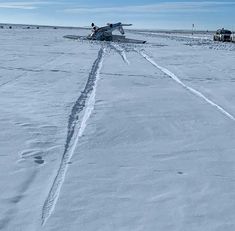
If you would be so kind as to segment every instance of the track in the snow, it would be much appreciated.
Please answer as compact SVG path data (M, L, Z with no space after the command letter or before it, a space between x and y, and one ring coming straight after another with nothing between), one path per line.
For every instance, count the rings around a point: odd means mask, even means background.
M118 53L122 58L125 63L129 65L130 64L128 59L127 59L125 51L122 47L115 43L110 43L110 47Z
M160 70L176 82L189 91L193 94L199 97L205 101L209 104L214 107L226 116L232 120L235 121L235 117L228 112L222 107L211 100L197 90L189 86L188 86L180 80L177 76L167 69L159 65L143 51L142 51L135 49L134 50L149 62L154 66Z
M68 128L67 137L63 154L61 162L52 186L47 197L42 210L42 225L44 225L52 213L56 205L60 192L62 186L65 179L66 173L68 168L68 164L74 153L77 144L79 139L82 135L86 127L87 120L88 120L94 108L95 102L95 97L97 85L105 53L105 48L101 48L98 53L98 56L93 65L88 78L85 88L75 103L70 114L68 124ZM83 110L84 112L82 118L79 118Z
M71 113L69 117L67 137L66 141L63 155L60 166L58 170L52 186L43 207L42 214L42 225L44 225L52 213L56 205L60 192L62 186L65 179L66 174L69 162L72 157L79 139L82 135L85 129L87 120L88 120L93 110L95 102L95 96L97 84L102 66L103 61L105 52L105 48L101 48L98 54L98 56L93 65L86 84L85 88L77 100L72 109ZM117 52L122 58L125 63L129 65L129 62L126 56L125 50L117 44L111 44L107 47L109 47ZM80 114L85 110L84 114L81 120L79 118Z

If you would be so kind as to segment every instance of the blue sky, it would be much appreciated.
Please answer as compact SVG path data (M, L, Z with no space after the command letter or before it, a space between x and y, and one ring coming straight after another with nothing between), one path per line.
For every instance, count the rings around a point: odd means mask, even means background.
M201 1L167 0L169 1L154 0L126 0L112 1L102 0L98 1L86 0L59 0L55 1L49 0L35 0L31 1L25 0L4 1L0 0L0 22L5 23L43 24L48 25L77 26L87 26L94 21L98 26L110 22L116 22L120 21L124 23L133 23L135 28L164 29L190 29L194 22L196 29L215 29L224 27L235 30L235 0L221 1L211 0Z

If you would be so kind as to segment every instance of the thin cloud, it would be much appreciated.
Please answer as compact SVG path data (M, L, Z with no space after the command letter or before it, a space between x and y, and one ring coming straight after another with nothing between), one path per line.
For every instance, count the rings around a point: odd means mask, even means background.
M28 10L32 10L37 9L39 5L51 4L50 3L50 2L39 1L37 2L4 2L0 3L0 8L11 9L15 9Z
M235 5L235 2L219 2L213 1L215 2L204 1L206 2L168 2L155 4L145 5L130 6L114 7L98 7L94 8L88 7L77 7L66 9L65 8L64 12L71 13L108 13L112 12L117 13L146 13L167 12L197 12L210 11L214 8L220 6L220 7L224 6L228 6Z

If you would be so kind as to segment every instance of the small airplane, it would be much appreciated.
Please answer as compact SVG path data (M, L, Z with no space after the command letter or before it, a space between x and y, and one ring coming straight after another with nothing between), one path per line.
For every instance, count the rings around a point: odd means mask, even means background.
M143 40L130 39L125 37L124 35L125 33L123 27L126 26L132 26L132 24L123 24L120 22L114 24L108 23L107 22L107 26L101 27L100 28L94 25L94 23L91 24L92 29L92 33L87 36L82 36L68 35L64 36L64 38L73 39L79 39L92 40L105 41L109 41L125 43L132 43L143 44L147 42ZM113 31L115 31L117 30L122 34L120 35L113 35Z

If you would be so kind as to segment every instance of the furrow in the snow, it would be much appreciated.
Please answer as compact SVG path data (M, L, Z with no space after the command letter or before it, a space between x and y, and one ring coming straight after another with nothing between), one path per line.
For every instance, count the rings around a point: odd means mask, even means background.
M188 86L180 80L177 76L167 69L159 65L143 51L140 51L136 49L134 50L138 53L154 66L160 70L171 78L183 87L195 95L203 99L204 100L209 104L213 106L222 113L229 118L234 121L235 121L235 117L228 112L222 107L211 100L204 95L202 93L195 89L189 86Z
M105 52L105 48L101 48L98 54L98 56L93 65L86 84L85 88L75 103L73 107L69 118L68 125L67 139L66 140L64 151L59 169L58 170L52 186L43 207L42 214L42 225L44 225L52 213L56 205L60 192L62 186L65 179L66 174L68 167L68 163L73 155L77 144L79 139L82 135L86 127L87 122L94 108L95 102L95 96L96 92L97 84L102 66ZM84 110L83 117L79 120L80 113Z
M125 63L129 65L129 61L126 56L125 50L117 44L113 43L110 43L110 47L116 51L122 58Z

